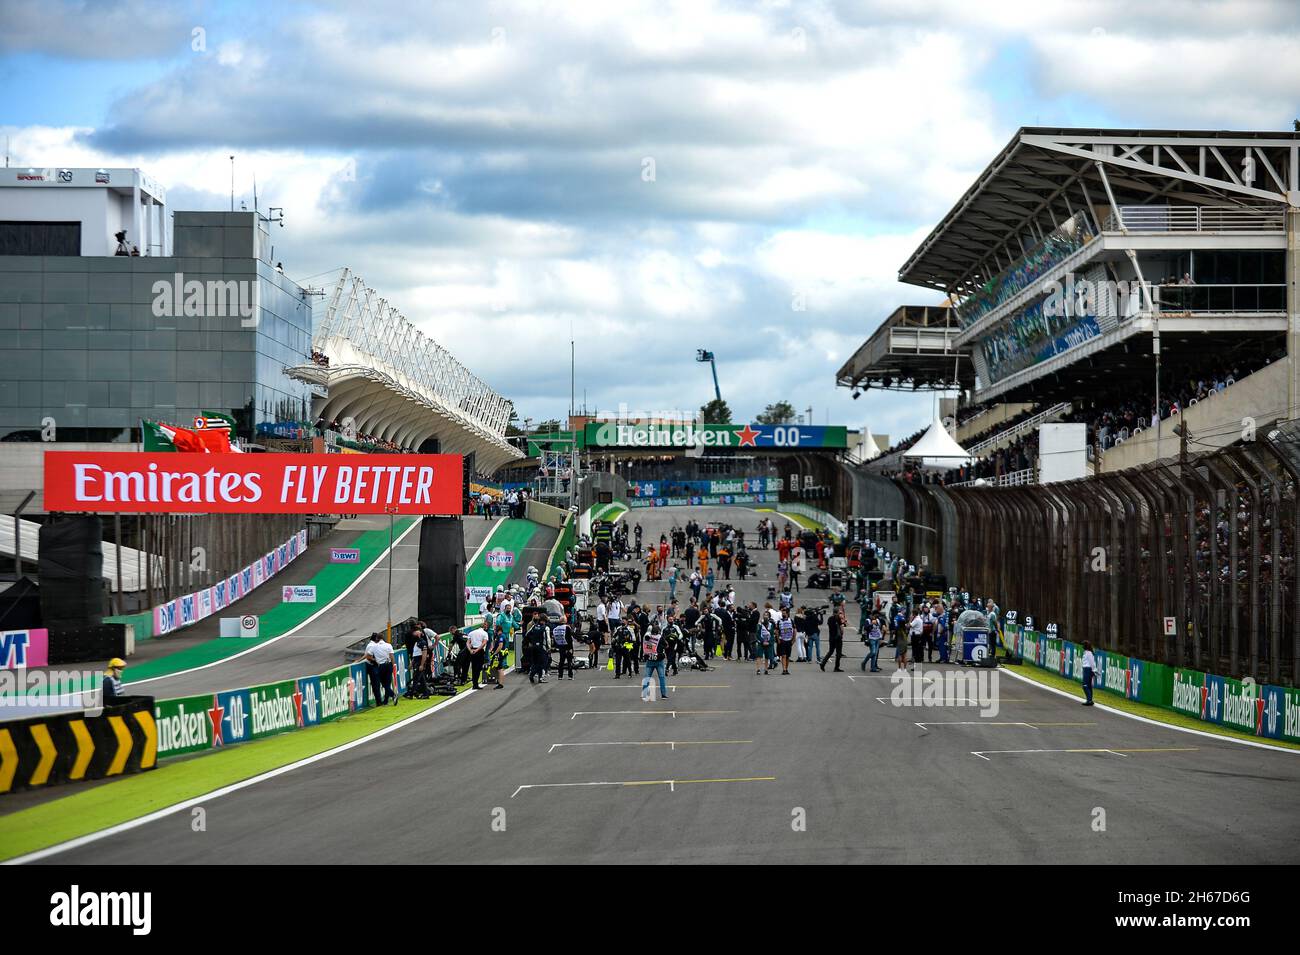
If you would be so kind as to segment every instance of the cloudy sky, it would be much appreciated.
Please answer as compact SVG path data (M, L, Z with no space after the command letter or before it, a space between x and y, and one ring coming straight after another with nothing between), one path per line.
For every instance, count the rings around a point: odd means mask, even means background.
M929 419L929 398L873 393L854 403L833 373L896 305L937 301L935 294L897 283L897 268L1020 125L1289 129L1300 108L1300 4L1280 2L861 0L857 2L578 2L146 2L139 0L0 2L0 81L9 92L0 120L15 166L140 166L168 187L171 210L228 208L231 153L236 154L236 196L285 207L286 228L274 230L275 255L302 284L324 284L346 264L535 420L564 414L569 402L568 339L577 337L578 391L592 408L693 409L712 396L707 368L692 360L700 346L716 352L723 394L741 421L782 397L824 421L908 433Z

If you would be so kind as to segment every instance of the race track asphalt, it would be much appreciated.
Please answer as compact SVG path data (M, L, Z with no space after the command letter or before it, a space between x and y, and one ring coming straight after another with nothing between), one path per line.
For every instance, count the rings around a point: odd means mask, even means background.
M189 813L179 813L48 858L52 863L375 863L396 862L572 863L939 862L966 863L1283 863L1296 861L1300 824L1295 809L1300 757L1185 733L1100 711L1018 680L1000 677L998 715L985 718L973 706L903 707L889 704L891 660L874 679L860 670L861 646L850 630L844 673L823 672L814 664L791 663L791 675L756 676L751 664L733 662L672 677L668 700L642 703L637 682L616 681L603 668L537 687L512 674L505 689L474 692L393 733L207 803L207 832L191 832ZM687 512L667 509L627 515L654 536ZM740 509L698 508L695 517L753 526L757 515ZM741 599L763 599L767 588L761 583L737 587ZM769 577L775 561L758 552L760 578ZM659 597L665 585L643 585L641 596Z

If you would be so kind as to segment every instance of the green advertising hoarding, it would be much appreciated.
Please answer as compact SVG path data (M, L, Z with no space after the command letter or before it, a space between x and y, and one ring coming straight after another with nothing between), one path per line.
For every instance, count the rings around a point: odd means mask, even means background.
M352 711L351 669L347 664L319 676L321 697L320 702L321 713L320 722L326 722L347 715Z
M1203 691L1205 684L1205 674L1200 671L1178 668L1173 670L1171 706L1174 710L1199 719L1202 713L1203 703Z
M251 727L250 738L258 739L295 729L299 726L298 707L300 700L295 679L249 688Z
M1257 725L1256 701L1259 695L1259 686L1253 683L1247 683L1229 678L1223 678L1224 693L1220 724L1250 734L1255 734Z
M737 424L591 422L585 426L584 439L585 447L604 448L662 450L693 448L740 448L796 450L807 449L847 449L847 426Z

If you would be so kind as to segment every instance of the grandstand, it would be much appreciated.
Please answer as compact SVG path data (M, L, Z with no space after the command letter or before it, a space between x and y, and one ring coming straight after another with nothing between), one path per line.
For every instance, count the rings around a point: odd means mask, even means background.
M947 345L970 354L973 387L964 382L964 414L1016 407L1036 424L1059 420L1086 421L1092 469L1105 471L1149 462L1177 451L1176 424L1184 420L1201 448L1221 447L1233 441L1244 417L1263 423L1296 417L1296 370L1278 359L1295 351L1294 304L1288 300L1288 275L1294 275L1300 182L1300 132L1243 132L1021 128L902 266L899 280L942 291L952 303L956 330ZM986 458L1023 436L1034 454L1033 426L961 436Z
M325 297L324 313L314 325L312 359L285 370L288 375L314 386L312 414L328 430L342 432L337 444L355 450L421 450L476 455L476 468L487 475L524 453L504 439L513 404L495 392L444 349L413 326L403 315L348 269L344 269ZM340 430L328 427L340 421Z

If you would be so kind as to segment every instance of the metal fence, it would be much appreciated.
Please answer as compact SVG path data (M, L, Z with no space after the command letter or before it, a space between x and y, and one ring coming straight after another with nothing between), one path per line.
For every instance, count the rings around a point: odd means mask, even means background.
M1260 431L1255 439L1224 450L1069 482L1013 488L950 488L900 483L905 519L933 530L906 528L899 551L917 564L925 554L931 565L972 594L993 596L1003 608L1030 614L1042 624L1056 623L1064 638L1163 663L1286 685L1297 684L1296 662L1300 652L1300 592L1296 585L1296 543L1300 530L1300 421Z

